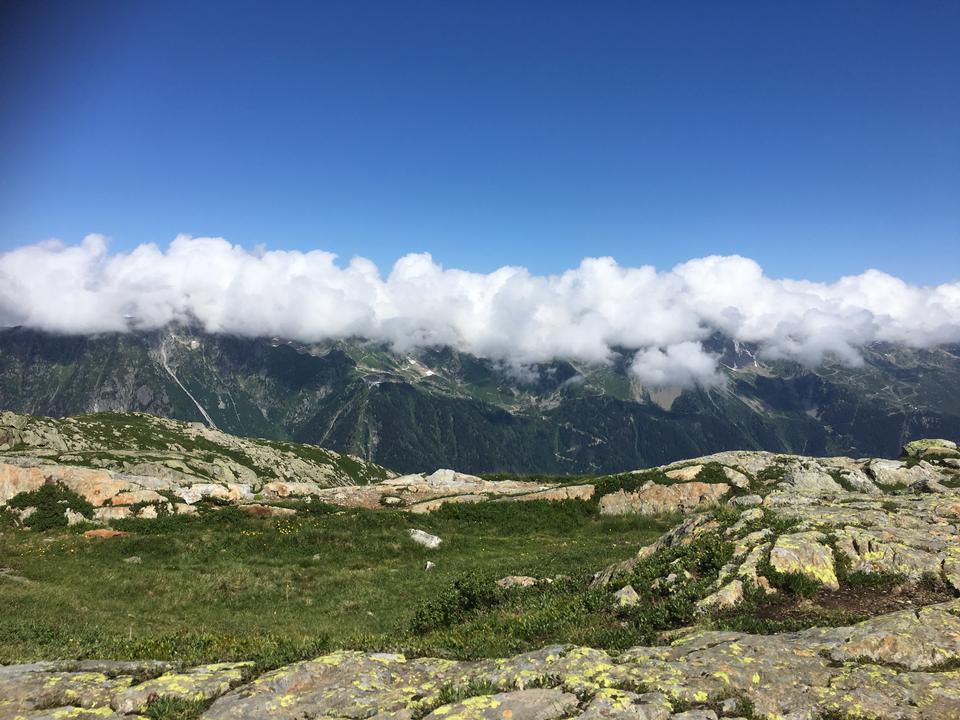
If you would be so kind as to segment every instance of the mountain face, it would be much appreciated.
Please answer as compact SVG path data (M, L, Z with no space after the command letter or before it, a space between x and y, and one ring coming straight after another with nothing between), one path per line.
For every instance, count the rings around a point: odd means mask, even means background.
M925 435L960 440L960 346L918 350L879 344L863 349L864 365L852 369L830 361L814 371L790 362L756 360L753 348L716 336L707 348L720 355L728 380L721 388L674 391L643 388L629 375L627 352L609 367L562 361L541 364L519 373L490 361L441 347L402 354L359 340L304 345L275 339L254 339L206 334L190 328L173 327L156 331L77 336L54 335L21 328L0 330L0 409L39 415L62 416L101 411L141 411L171 418L203 422L234 434L314 444L363 457L400 472L432 471L438 467L454 467L463 472L604 473L655 465L728 449L757 449L813 455L895 456L904 441Z

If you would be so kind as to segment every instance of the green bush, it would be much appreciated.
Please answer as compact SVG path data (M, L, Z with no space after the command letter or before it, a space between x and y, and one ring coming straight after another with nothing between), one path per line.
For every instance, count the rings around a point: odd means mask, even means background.
M20 493L8 501L8 507L18 509L37 508L32 514L23 521L24 525L36 531L44 531L68 526L65 512L69 509L89 519L93 517L93 505L62 483L55 484L46 484L34 491Z
M467 614L478 610L491 608L499 604L504 598L506 593L494 582L493 578L474 573L469 573L456 578L452 583L428 600L417 607L409 624L409 631L414 634L418 634L446 628L463 619Z
M625 492L633 492L639 489L648 482L652 481L659 484L668 484L672 481L661 471L655 469L646 471L605 476L597 479L594 483L596 490L593 497L593 502L597 504L602 496L621 490Z

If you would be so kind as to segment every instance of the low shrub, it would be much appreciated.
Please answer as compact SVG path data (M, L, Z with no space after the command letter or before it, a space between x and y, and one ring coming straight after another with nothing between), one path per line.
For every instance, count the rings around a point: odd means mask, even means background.
M22 524L36 531L41 532L68 526L66 511L71 510L89 519L93 517L93 505L62 483L44 485L33 491L20 493L9 500L7 504L9 508L25 510L32 507L36 510L26 518Z
M409 624L409 632L418 634L446 628L463 619L467 614L478 610L491 608L499 604L505 597L505 591L494 582L494 578L475 573L469 573L459 577L427 601L417 607Z
M594 503L599 503L600 498L605 495L622 490L629 493L639 490L642 486L651 481L660 484L668 484L672 481L660 470L648 470L639 472L627 473L605 476L597 479L594 483L596 490L593 497Z

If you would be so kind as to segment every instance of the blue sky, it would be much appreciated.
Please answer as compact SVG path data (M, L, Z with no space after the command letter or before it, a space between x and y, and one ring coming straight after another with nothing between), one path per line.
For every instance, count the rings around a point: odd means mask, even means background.
M117 250L152 241L165 246L177 233L221 236L248 247L320 249L372 258L383 270L405 253L427 251L445 266L487 271L504 264L523 264L538 274L562 271L586 256L613 255L621 264L669 266L694 256L738 253L757 259L770 275L829 280L873 266L915 283L938 283L960 277L960 2L653 3L475 2L90 2L6 2L0 17L0 251L54 236L73 243L92 231L110 235Z

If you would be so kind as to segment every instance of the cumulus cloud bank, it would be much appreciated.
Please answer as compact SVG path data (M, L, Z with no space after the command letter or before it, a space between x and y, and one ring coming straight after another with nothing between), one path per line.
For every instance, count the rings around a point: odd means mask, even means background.
M711 256L692 260L662 272L651 266L623 267L610 258L589 258L560 275L538 276L521 267L503 267L487 275L440 267L427 253L403 256L385 277L371 261L359 257L340 265L333 254L321 251L248 251L219 238L177 237L165 250L148 243L129 252L110 254L104 236L89 235L78 246L49 241L0 254L0 325L21 325L55 332L84 333L156 328L175 321L200 323L207 331L253 336L277 336L307 342L355 335L390 343L400 351L419 346L446 345L518 366L560 357L606 363L618 346L636 351L631 368L644 385L685 386L718 382L717 358L705 351L702 341L718 331L736 340L757 344L765 356L789 358L814 366L829 354L854 364L859 360L858 348L873 341L889 341L919 348L960 340L960 282L931 287L916 287L874 269L830 284L767 278L756 261L737 256Z

